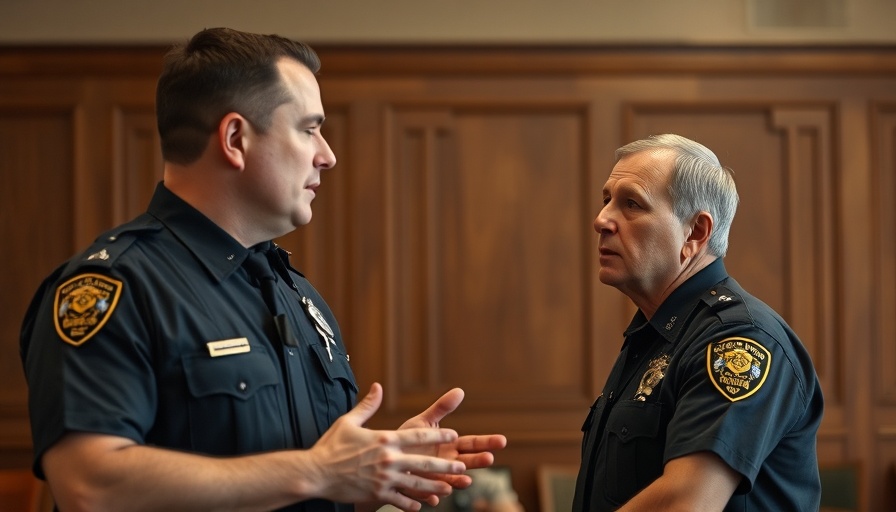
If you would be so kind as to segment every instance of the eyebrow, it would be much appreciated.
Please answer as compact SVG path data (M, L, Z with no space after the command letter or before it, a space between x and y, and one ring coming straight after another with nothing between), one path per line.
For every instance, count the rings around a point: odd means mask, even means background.
M302 124L309 123L313 123L317 125L322 125L326 120L325 116L317 114L313 114L315 115L310 115L302 118L301 121Z
M616 195L620 195L638 198L648 201L651 195L645 188L629 182L623 182L620 184L616 185ZM602 191L603 196L612 196L608 187L604 187Z

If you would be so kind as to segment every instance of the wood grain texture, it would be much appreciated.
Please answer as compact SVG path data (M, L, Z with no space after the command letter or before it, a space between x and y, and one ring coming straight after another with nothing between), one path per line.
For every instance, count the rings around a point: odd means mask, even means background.
M386 402L370 426L394 427L454 385L466 389L467 401L444 425L466 432L503 432L511 442L497 462L511 466L516 487L528 511L538 511L536 476L539 465L578 463L581 423L616 357L633 307L623 295L597 281L594 220L616 147L650 133L677 132L707 144L734 171L741 199L726 264L733 277L789 320L813 355L828 403L817 449L822 462L860 461L864 472L862 494L872 511L896 508L887 490L896 454L896 210L896 49L887 47L815 48L561 47L358 47L329 45L319 48L324 65L319 78L328 119L323 130L339 162L325 173L311 224L277 241L293 253L293 262L318 287L336 313L363 393L374 380L385 384ZM18 359L18 328L31 294L49 271L104 230L143 211L162 170L151 108L163 48L0 48L0 260L4 318L0 339L0 466L28 465L26 390Z

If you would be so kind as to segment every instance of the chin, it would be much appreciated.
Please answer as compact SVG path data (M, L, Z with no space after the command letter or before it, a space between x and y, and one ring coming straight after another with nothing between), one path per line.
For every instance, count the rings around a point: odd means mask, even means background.
M620 281L618 277L613 274L608 269L602 268L598 272L598 278L601 283L610 286L614 286Z
M294 212L293 219L293 225L297 227L300 226L306 225L311 222L313 216L311 208L306 206L305 208L300 208Z

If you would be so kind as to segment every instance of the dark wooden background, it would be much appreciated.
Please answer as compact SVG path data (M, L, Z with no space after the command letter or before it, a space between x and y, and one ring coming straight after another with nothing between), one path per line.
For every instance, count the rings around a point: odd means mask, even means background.
M319 47L323 63L320 79L327 116L326 135L340 162L324 174L312 224L280 240L293 254L294 263L317 285L339 317L362 390L375 380L384 383L388 399L372 426L395 426L453 386L463 387L468 395L460 411L444 423L464 433L502 432L511 444L497 462L511 467L515 484L528 511L538 512L536 472L543 465L578 464L581 424L617 353L633 307L619 292L598 282L593 218L601 206L600 189L613 164L614 148L651 133L675 132L705 143L734 171L742 201L732 232L727 268L741 283L784 315L812 351L828 406L817 444L822 462L859 461L864 474L862 493L871 510L894 510L893 469L896 458L896 83L895 47L550 47ZM152 47L0 47L0 288L0 467L27 467L30 462L26 390L18 355L18 333L24 311L41 278L107 228L141 213L162 171L153 113L154 87L164 49Z

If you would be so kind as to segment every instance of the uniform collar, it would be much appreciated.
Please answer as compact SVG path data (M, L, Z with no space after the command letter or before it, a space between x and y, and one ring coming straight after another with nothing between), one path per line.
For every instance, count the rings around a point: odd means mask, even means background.
M678 337L687 317L708 290L728 277L722 258L718 258L676 288L670 296L666 298L649 321L640 309L635 315L625 332L626 337L644 328L648 324L669 342L675 342Z
M165 187L163 183L159 183L151 200L147 212L165 225L174 235L219 282L225 279L248 257L249 250L207 217Z

